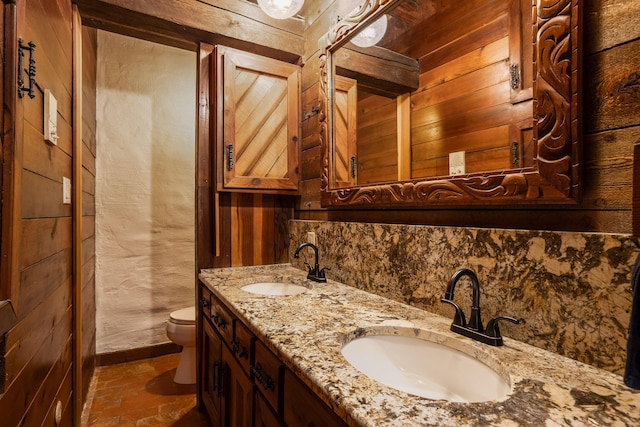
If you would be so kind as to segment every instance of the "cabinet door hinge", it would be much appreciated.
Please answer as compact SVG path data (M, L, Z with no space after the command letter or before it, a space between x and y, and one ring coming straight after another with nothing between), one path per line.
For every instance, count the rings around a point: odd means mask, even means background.
M516 141L512 141L511 146L511 150L512 164L514 165L518 165L519 163L519 156L520 158L519 149L519 143Z
M517 64L511 64L510 69L510 84L512 89L516 89L520 88L520 74L519 65Z
M356 177L357 167L357 157L355 156L351 156L350 161L350 169L351 177L354 178Z
M227 154L226 158L227 162L227 170L231 171L233 169L234 163L233 157L234 151L233 145L229 144L228 146L227 144Z

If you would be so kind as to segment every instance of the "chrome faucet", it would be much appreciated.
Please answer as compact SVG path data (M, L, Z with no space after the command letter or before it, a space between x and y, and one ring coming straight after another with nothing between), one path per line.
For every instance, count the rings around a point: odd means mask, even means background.
M516 324L520 323L517 319L505 316L500 316L490 320L485 331L482 323L480 305L480 286L479 281L475 273L471 270L467 268L463 268L456 271L450 279L444 296L440 301L449 304L453 306L455 310L454 318L451 327L452 331L484 343L495 346L499 346L503 345L503 341L498 324L502 319ZM466 318L461 308L453 302L455 287L457 283L463 276L467 276L470 280L472 285L472 305L469 323L467 324Z
M320 269L319 264L319 252L317 247L311 243L307 242L300 245L295 251L294 258L298 259L300 251L306 247L311 247L314 251L315 258L313 267L305 261L304 263L308 268L308 274L307 279L322 283L326 282L325 271L331 268L327 267Z

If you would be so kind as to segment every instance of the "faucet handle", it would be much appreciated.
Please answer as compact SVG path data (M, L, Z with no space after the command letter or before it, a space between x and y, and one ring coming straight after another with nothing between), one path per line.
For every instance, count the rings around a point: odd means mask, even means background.
M515 318L506 316L499 316L492 319L488 322L486 327L485 334L491 337L497 338L501 338L501 333L499 327L499 321L504 320L511 322L515 324L520 324L519 320Z
M454 317L453 324L464 327L466 327L466 318L461 308L451 300L445 298L441 298L441 303L446 303L452 305L455 309L455 313Z
M311 274L315 274L314 269L309 263L305 261L304 264L308 269L308 273Z
M318 270L318 277L321 278L325 278L325 271L330 270L332 269L329 267L325 267L323 268Z

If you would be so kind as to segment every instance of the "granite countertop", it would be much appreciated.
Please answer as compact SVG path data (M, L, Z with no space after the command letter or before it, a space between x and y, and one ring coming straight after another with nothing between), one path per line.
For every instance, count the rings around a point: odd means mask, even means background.
M451 319L437 315L329 280L325 285L306 280L306 273L287 264L267 266L212 269L201 271L200 278L214 294L231 307L235 314L317 394L351 425L370 426L414 426L418 425L461 426L515 425L530 426L623 426L640 425L640 393L625 386L620 376L505 337L503 347L491 347L450 332ZM427 399L396 390L370 379L349 364L341 354L341 347L357 329L358 335L383 332L412 336L417 328L427 338L459 348L509 376L513 391L504 400L478 403L460 403ZM311 289L303 294L288 296L266 296L247 293L239 287L253 282L280 282L301 284Z

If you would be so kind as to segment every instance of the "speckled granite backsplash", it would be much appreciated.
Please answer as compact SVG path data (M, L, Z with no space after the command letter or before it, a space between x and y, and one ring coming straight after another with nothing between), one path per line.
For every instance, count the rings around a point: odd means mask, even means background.
M294 220L290 222L290 260L295 267L304 268L303 261L313 262L313 251L305 249L298 260L292 258L297 245L305 241L307 232L314 231L319 249L321 267L329 266L328 277L357 288L452 318L452 307L439 303L450 277L458 268L469 267L477 273L481 286L481 306L484 323L498 315L509 315L521 320L521 325L501 324L502 334L619 374L623 374L632 294L630 288L631 268L640 250L638 240L625 235L583 233L485 229ZM468 316L471 300L470 286L462 281L456 287L455 300Z

